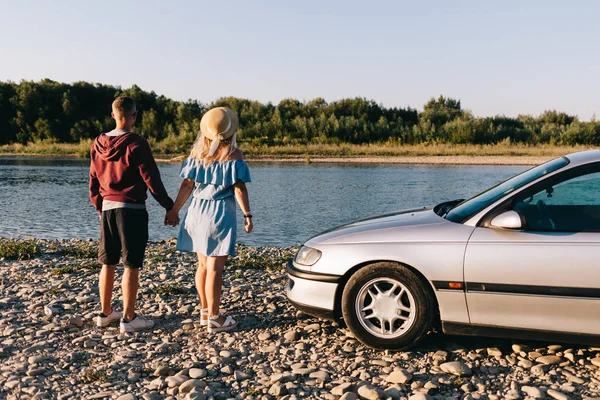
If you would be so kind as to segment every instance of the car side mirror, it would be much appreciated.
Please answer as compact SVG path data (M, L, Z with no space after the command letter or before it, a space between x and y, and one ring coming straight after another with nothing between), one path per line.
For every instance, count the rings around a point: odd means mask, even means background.
M506 211L494 217L490 222L490 226L498 228L509 229L522 229L524 225L521 215L515 211L511 210L510 211Z

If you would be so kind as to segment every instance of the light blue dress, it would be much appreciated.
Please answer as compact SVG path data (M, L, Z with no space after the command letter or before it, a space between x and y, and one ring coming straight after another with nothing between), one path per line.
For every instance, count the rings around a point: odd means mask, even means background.
M203 162L192 157L188 157L183 163L178 176L196 181L191 204L182 220L176 248L181 251L201 253L206 256L235 256L235 251L237 227L236 220L236 207L233 185L238 181L251 182L250 171L244 160L216 161L205 167Z

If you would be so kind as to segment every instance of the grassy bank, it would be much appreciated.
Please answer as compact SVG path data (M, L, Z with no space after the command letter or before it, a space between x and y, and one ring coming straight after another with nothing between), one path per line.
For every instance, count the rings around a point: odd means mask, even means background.
M542 145L532 146L516 144L476 145L426 144L413 145L379 144L358 145L348 144L320 144L276 146L258 146L242 143L240 145L248 159L272 159L301 158L312 161L319 161L319 157L337 158L386 157L443 157L447 156L464 157L554 157L591 148L590 146L562 146ZM74 144L62 144L50 143L41 141L25 145L15 144L0 146L0 155L62 156L71 157L87 157L92 141L84 141ZM179 143L175 144L160 143L153 143L154 153L162 159L169 159L187 154L186 147Z

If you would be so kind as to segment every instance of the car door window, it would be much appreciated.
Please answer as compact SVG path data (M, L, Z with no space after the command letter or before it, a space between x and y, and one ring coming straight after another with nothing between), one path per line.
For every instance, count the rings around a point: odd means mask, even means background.
M600 173L597 169L588 170L579 175L568 177L563 180L549 180L548 184L541 183L515 199L512 208L524 217L527 230L542 231L558 231L579 232L583 231L600 232Z

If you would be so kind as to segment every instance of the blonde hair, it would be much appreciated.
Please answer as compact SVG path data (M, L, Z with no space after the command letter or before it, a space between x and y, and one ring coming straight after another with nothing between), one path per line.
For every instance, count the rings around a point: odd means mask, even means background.
M136 110L136 105L134 100L130 97L124 96L120 96L115 99L112 104L112 108L114 113L123 116L133 114Z
M209 157L208 155L212 140L203 135L199 132L198 136L191 149L190 156L203 162L206 167L215 161L222 161L234 152L237 148L235 140L236 133L226 140L221 139L219 146L214 155Z

